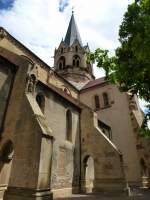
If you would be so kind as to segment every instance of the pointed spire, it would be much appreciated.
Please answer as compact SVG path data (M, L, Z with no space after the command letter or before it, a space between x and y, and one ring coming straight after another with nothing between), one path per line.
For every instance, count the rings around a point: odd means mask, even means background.
M72 11L72 14L68 28L65 38L64 42L69 46L71 46L75 40L79 40L78 41L82 47L82 43L81 38L79 33L78 28L75 21L74 15L74 11Z

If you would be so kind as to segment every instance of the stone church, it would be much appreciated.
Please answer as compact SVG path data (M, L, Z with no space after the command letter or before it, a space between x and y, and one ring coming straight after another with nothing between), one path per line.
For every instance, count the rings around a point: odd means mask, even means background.
M4 28L0 27L0 199L9 200L46 200L58 197L69 196L74 193L103 192L125 192L129 186L139 186L148 187L150 171L150 164L149 149L150 143L149 139L143 139L139 137L138 131L142 123L143 115L139 107L137 97L129 94L120 92L118 86L110 84L104 77L95 80L93 73L93 68L92 63L87 63L86 55L90 50L88 45L84 46L81 39L75 20L74 14L72 14L65 39L61 41L54 53L54 67L52 68L7 32Z

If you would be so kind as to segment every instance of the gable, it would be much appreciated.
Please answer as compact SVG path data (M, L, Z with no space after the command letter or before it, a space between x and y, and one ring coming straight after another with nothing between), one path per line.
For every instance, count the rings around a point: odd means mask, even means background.
M22 44L18 41L2 28L0 28L0 47L2 47L16 54L27 58L29 62L36 64L38 73L38 80L44 83L45 84L51 84L58 88L62 91L64 91L64 87L65 88L70 91L70 95L75 98L78 98L78 93L77 89L73 86L67 81L55 72L43 61L39 58L32 52L28 49Z

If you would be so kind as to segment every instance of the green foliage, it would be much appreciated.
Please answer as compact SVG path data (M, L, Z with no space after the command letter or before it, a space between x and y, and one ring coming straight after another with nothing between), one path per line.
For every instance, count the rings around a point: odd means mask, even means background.
M149 137L150 135L150 131L147 125L148 121L150 121L150 112L147 113L147 115L146 113L141 127L139 131L141 136L144 137ZM148 106L149 108L148 109L150 110L150 103Z
M111 82L119 85L123 91L129 91L134 94L136 94L141 98L150 103L150 0L136 0L135 2L128 6L128 9L124 16L123 21L120 27L119 34L120 47L116 48L115 55L116 56L110 57L107 50L97 49L96 48L95 52L88 55L88 59L94 61L92 62L97 62L97 66L103 68L106 72L106 76ZM146 123L150 118L150 107L148 107L148 111L142 126L142 136L145 129L145 134L150 134L148 129L146 127Z

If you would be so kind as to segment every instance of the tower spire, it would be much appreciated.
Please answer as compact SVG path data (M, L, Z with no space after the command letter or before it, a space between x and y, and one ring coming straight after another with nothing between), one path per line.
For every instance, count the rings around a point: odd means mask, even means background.
M54 55L54 66L55 70L72 84L79 89L81 86L89 81L94 79L93 72L92 63L87 63L87 56L86 52L90 51L87 47L82 45L82 43L81 38L75 21L73 9L72 7L72 13L71 17L67 31L65 38L60 44Z
M72 7L72 14L69 24L65 38L64 42L69 46L71 46L75 40L79 40L78 41L82 47L82 41L79 33L78 28L76 24L74 16L74 11Z

